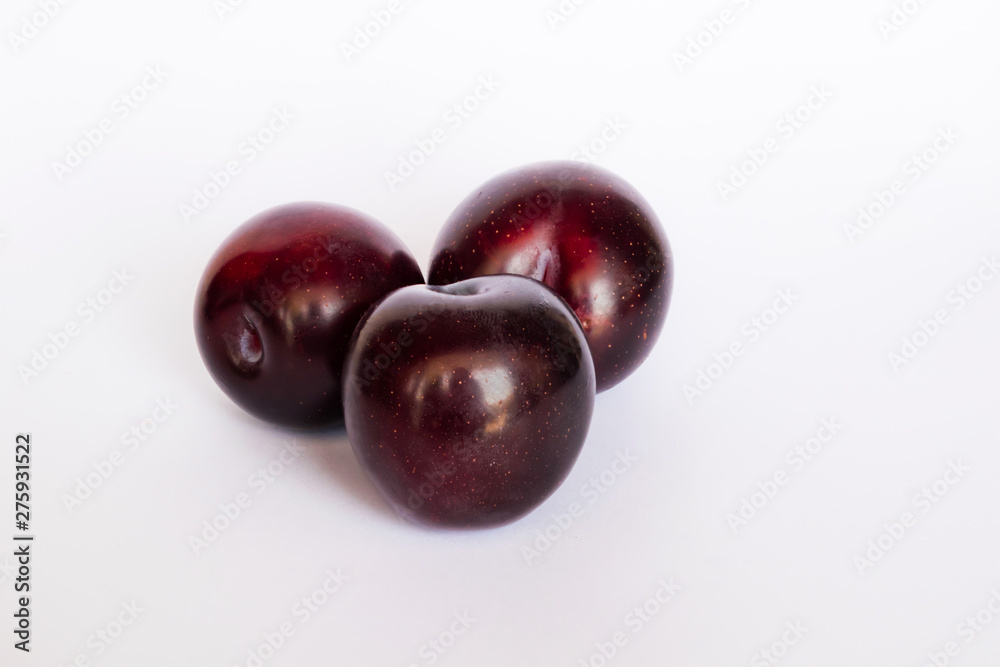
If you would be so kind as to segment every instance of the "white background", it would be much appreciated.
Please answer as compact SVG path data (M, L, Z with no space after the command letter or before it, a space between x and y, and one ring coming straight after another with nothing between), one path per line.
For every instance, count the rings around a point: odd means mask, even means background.
M266 665L429 665L428 641L451 644L435 665L764 665L760 651L782 641L787 622L808 628L795 645L773 647L786 667L920 665L955 640L961 667L995 665L1000 654L1000 617L971 635L961 625L1000 591L998 355L1000 280L994 279L960 309L954 291L1000 251L998 3L982 0L928 2L887 38L878 26L893 13L892 0L681 2L589 0L553 26L552 1L405 0L389 25L349 61L341 49L385 2L248 1L222 16L210 0L143 3L109 0L71 1L18 49L11 40L40 9L33 0L10 0L0 10L0 136L0 259L2 471L3 542L13 534L13 443L16 432L33 436L33 653L13 651L11 547L3 547L0 664L142 666L246 666L266 635L288 620L296 630ZM303 199L335 202L366 211L398 232L425 269L437 230L459 200L492 175L523 163L572 156L612 122L628 125L593 159L631 181L658 210L676 256L675 296L664 333L645 366L599 400L587 444L568 482L534 514L502 530L441 534L400 522L364 477L343 436L296 436L306 452L258 496L248 480L294 436L249 418L225 398L202 366L192 334L192 302L202 267L229 231L264 208ZM188 540L242 491L253 504L198 556ZM438 126L448 138L394 191L384 176ZM772 136L779 149L725 202L717 185ZM185 222L180 210L231 159L242 169L202 212ZM304 625L292 608L339 568L350 580ZM844 425L834 440L798 471L785 455L814 435L825 417ZM897 178L906 191L853 243L845 229ZM789 481L738 531L727 516L779 471ZM284 107L296 117L252 162L239 147ZM179 406L135 452L122 444L121 435L153 414L158 398ZM940 309L948 319L909 362L895 369L889 357ZM66 497L117 449L125 460L81 505L67 509ZM675 56L727 7L733 19L693 62L679 68ZM61 180L55 166L107 117L114 131ZM944 127L960 137L917 181L903 173ZM780 289L796 295L795 305L755 341L742 328L771 305ZM947 471L952 461L969 469L926 513L912 499ZM450 108L475 92L481 76L501 84L461 125L444 121ZM857 561L905 511L917 521L870 567ZM71 322L81 329L35 377L18 372ZM801 126L789 137L777 124L807 101L815 85L833 94ZM123 269L134 278L91 320L78 309ZM118 101L158 65L167 76L123 119ZM96 636L132 601L144 610L100 655ZM663 578L681 590L642 625L626 615L657 594ZM746 350L721 376L712 359L738 340ZM700 397L684 396L701 370L719 377ZM476 619L461 637L448 636L455 613ZM574 502L583 513L563 530L553 520ZM626 640L609 662L598 651L619 631ZM637 460L619 477L607 472L620 452ZM615 482L596 495L589 479Z

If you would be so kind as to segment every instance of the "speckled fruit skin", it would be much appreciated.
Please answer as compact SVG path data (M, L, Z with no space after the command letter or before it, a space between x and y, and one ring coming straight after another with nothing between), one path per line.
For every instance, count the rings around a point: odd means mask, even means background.
M669 305L673 279L673 263L670 247L655 213L641 195L624 180L605 170L578 162L547 162L526 166L501 175L481 186L454 211L437 238L433 251L428 283L442 285L479 276L507 273L527 276L545 283L567 301L583 325L595 363L598 391L609 389L631 374L647 358L661 331Z
M580 324L562 300L542 284L520 276L495 276L470 280L443 287L417 286L404 288L389 295L368 314L356 332L343 377L347 431L360 464L398 512L416 522L430 526L464 528L495 526L516 520L534 509L564 481L584 444L593 410L596 383L592 361Z
M217 383L233 401L257 418L280 425L302 428L331 426L343 422L341 376L351 334L364 313L373 303L394 289L424 282L419 266L397 236L377 221L351 209L318 203L301 203L277 207L252 218L228 237L207 266L196 297L195 332L203 361Z

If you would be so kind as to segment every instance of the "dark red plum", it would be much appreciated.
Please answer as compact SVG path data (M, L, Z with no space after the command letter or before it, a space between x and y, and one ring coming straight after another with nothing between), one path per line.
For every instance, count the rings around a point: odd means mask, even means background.
M395 289L424 282L419 266L398 237L381 223L352 209L317 203L301 203L277 207L250 219L226 239L209 263L199 287L195 311L195 330L202 359L216 382L232 400L252 415L275 424L303 428L333 426L343 421L341 375L350 337L363 314L374 302Z
M344 373L344 396L347 433L361 465L395 509L415 522L432 526L469 528L502 525L524 516L551 495L568 475L586 439L593 410L596 383L592 360L580 323L562 299L542 284L521 276L490 276L438 287L411 285L389 295L368 313L356 331Z
M496 274L517 274L540 280L564 298L581 321L596 367L598 392L610 388L632 373L647 357L661 332L669 305L673 278L673 261L668 241L652 208L632 186L607 170L576 162L550 162L531 165L505 173L484 184L458 206L441 231L434 247L428 283L441 286L475 277Z

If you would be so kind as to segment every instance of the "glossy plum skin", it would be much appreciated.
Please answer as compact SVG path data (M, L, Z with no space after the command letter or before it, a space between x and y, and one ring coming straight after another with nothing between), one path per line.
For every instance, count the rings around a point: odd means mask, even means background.
M565 299L582 323L594 359L598 391L609 389L631 374L648 356L662 329L670 301L673 278L673 261L669 243L652 208L631 185L608 171L578 162L547 162L522 167L499 176L481 186L455 210L436 239L428 279L429 284L443 285L478 276L507 273L527 276L543 282Z
M396 235L377 221L351 209L318 203L301 203L277 207L250 219L225 240L206 268L196 297L195 330L201 357L216 382L231 399L249 413L267 422L299 428L335 426L343 421L341 375L349 341L356 325L371 304L396 288L424 282L419 266Z
M440 287L413 286L392 293L368 314L357 330L343 376L347 432L359 462L396 511L415 522L436 527L471 528L501 525L524 516L551 495L567 476L586 439L594 405L595 379L591 357L578 320L557 295L533 280L517 276L491 276Z

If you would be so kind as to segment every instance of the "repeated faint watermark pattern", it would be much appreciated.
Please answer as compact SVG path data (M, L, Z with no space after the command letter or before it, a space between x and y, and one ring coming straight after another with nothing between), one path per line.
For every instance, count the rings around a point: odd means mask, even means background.
M41 345L31 350L27 358L17 366L17 374L24 386L28 386L51 366L94 321L104 313L135 280L135 276L126 267L113 272L112 276L107 282L105 286L79 303L73 316L55 331L49 333Z
M527 565L532 565L543 557L558 542L569 533L581 518L587 513L589 508L603 498L617 483L640 460L627 450L619 450L611 463L600 473L589 478L578 490L579 499L571 502L561 511L550 514L550 522L543 527L535 530L531 541L521 547L521 554Z
M571 156L572 160L588 163L596 163L609 149L613 145L618 142L630 127L630 123L618 116L604 120L604 124L596 136L578 147Z
M984 600L979 606L974 608L956 625L952 636L936 648L926 652L927 661L923 663L923 667L946 667L962 655L965 650L1000 618L1000 585L982 596Z
M247 477L244 489L234 496L218 505L213 516L204 520L198 530L188 537L188 544L195 556L201 556L244 516L254 503L256 498L267 492L288 470L299 462L305 450L295 439L284 441L281 451Z
M739 336L720 351L715 353L709 363L698 370L696 377L682 387L682 392L689 405L693 405L698 399L703 397L724 377L731 371L738 361L776 325L792 308L801 298L790 289L783 289L778 291L770 305L744 322L739 328Z
M732 0L715 13L711 18L705 19L699 27L689 35L684 45L674 50L672 56L675 65L679 73L683 74L714 46L742 16L744 12L757 4L756 0Z
M559 0L558 4L552 6L545 10L544 15L546 22L552 31L556 31L567 23L576 16L581 7L591 0Z
M605 667L615 660L629 644L632 638L651 625L653 621L680 593L682 589L671 577L665 577L656 582L657 587L651 595L628 611L623 617L619 626L606 637L594 643L594 647L591 653L577 663L581 667Z
M213 0L212 4L212 8L218 18L223 21L229 18L231 14L242 7L247 4L247 0Z
M778 664L788 655L792 648L798 645L810 630L800 620L786 622L783 630L778 638L773 641L766 647L755 653L750 662L751 667L771 667Z
M1000 273L1000 263L996 254L982 258L978 267L966 278L957 283L946 295L945 302L924 318L918 319L912 330L902 337L899 345L887 353L887 360L893 371L898 372L911 363L941 335L945 327L951 324L973 301L977 299Z
M395 22L396 18L416 2L416 0L389 0L385 5L372 11L369 18L362 23L355 26L349 38L340 42L339 49L348 64L352 63L377 41L391 25Z
M96 661L103 656L116 645L122 641L124 637L136 623L140 617L147 612L146 608L135 600L121 603L117 611L112 613L110 620L87 636L85 644L67 664L77 666L89 665ZM93 610L95 616L104 617L104 613L99 610Z
M833 443L845 427L836 417L824 418L814 434L804 442L788 450L784 458L784 465L768 475L764 480L757 483L753 491L741 498L736 509L728 513L725 518L727 524L735 535L748 526L778 495L800 473L828 447Z
M206 211L233 183L244 171L250 165L272 146L275 141L287 130L296 119L296 113L287 106L281 106L273 109L270 115L260 128L245 137L238 145L233 155L208 172L207 176L200 185L194 188L190 198L178 205L178 212L183 223L189 223Z
M934 139L924 147L915 152L905 160L898 175L883 188L875 190L871 200L857 209L854 221L844 225L843 229L849 242L854 245L885 216L889 213L892 209L933 166L939 162L943 156L954 148L961 136L950 126L944 126L937 129Z
M931 0L903 0L893 4L889 13L877 21L877 28L885 41L889 41L912 21Z
M323 580L310 591L295 601L291 606L286 617L270 630L264 632L252 646L248 648L238 662L234 663L239 667L260 667L272 659L293 640L300 629L311 621L330 605L351 579L341 568L330 568L323 573Z
M171 419L180 406L170 397L156 399L155 406L146 418L133 425L120 436L121 448L114 449L105 457L92 463L88 472L76 479L71 490L62 494L60 499L69 516L79 509L101 488L115 475L118 470L154 437L161 427Z
M394 192L409 179L464 125L481 109L484 103L494 97L503 84L492 75L482 75L469 92L450 105L441 115L441 122L425 135L413 141L413 148L398 155L394 169L384 171L384 177L386 184L390 191Z
M461 612L456 612L446 627L419 647L416 652L419 661L409 663L408 667L422 667L436 664L441 659L466 635L478 621L466 610Z
M732 167L727 179L716 181L716 189L723 202L727 202L750 182L771 160L789 142L828 104L834 95L824 83L811 87L802 103L783 114L775 124L774 133L758 145L747 149L745 158Z
M20 52L41 34L63 13L66 6L71 4L72 0L38 0L36 8L21 18L16 27L8 32L7 38L11 48L15 54Z
M82 166L115 133L119 131L123 123L145 104L150 98L167 80L169 75L159 63L146 67L139 79L111 102L105 115L99 120L82 131L80 136L67 145L60 159L54 160L51 166L54 174L60 183Z
M734 533L740 533L830 447L835 446L845 426L835 417L826 417L810 437L790 447L783 458L764 478L749 484L724 520ZM170 77L160 65L150 65L138 80L110 103L104 115L71 137L50 166L58 182L64 182L103 148ZM927 309L885 353L890 368L897 372L909 365L992 283L1000 268L995 254L987 257L948 292L943 302ZM953 458L941 474L910 497L908 505L872 531L879 531L852 559L857 572L864 576L922 523L973 471L962 459ZM932 141L908 157L896 175L877 188L842 229L853 245L871 231L962 138L950 125L938 128ZM724 203L744 189L834 97L826 85L812 86L803 102L780 117L767 138L746 149L715 187ZM240 142L233 155L212 167L177 210L185 224L204 213L296 119L295 112L281 106L253 133ZM169 395L155 401L147 415L120 434L120 445L80 474L61 498L68 514L73 515L158 433L180 407ZM541 561L639 460L623 448L604 469L579 486L578 498L548 516L519 551L527 566ZM398 156L394 168L383 173L389 191L396 192L504 86L492 76L485 76L441 114L441 122ZM738 335L704 364L682 390L690 405L705 395L797 304L799 295L780 289L769 304L738 327ZM303 449L292 439L274 457L247 477L244 490L218 505L187 542L198 557L243 517L256 501L299 461ZM47 335L16 367L19 378L26 387L58 359L136 278L123 268L102 289L83 300L67 323ZM351 579L337 567L322 573L323 580L290 606L284 619L252 641L234 664L263 667L294 639L300 627L322 613ZM628 611L614 629L581 652L580 667L605 667L621 659L633 637L651 625L682 590L667 576L651 585L651 593ZM740 22L756 0L721 2L670 54L677 71L685 74ZM946 639L925 653L925 666L943 667L952 663L1000 617L999 587L983 593ZM415 4L414 0L385 0L345 33L336 47L348 65L357 62ZM86 665L103 657L147 611L135 601L124 603L93 632L69 664ZM410 667L436 664L480 622L466 610L442 621L440 630L415 649ZM17 55L36 39L72 4L72 0L41 0L7 32L11 50ZM751 667L774 666L789 656L811 631L802 621L792 620L764 642L750 660ZM573 150L572 160L595 163L630 129L630 122L616 116L607 118L596 134ZM363 362L357 382L375 383L413 343L412 333L405 331ZM879 15L875 27L887 42L914 21L930 1L901 0ZM395 508L405 517L433 496L458 467L446 465L427 474L425 482L412 489L406 505ZM579 14L589 0L551 1L543 13L548 28L557 32ZM210 9L221 22L249 3L244 0L211 0ZM9 556L0 559L0 584L10 579L15 568ZM456 445L453 460L460 461L467 441ZM314 269L304 266L290 269L298 277ZM8 237L0 231L0 252Z
M960 459L952 459L941 476L925 485L911 497L909 506L889 520L882 523L879 534L869 541L863 551L854 556L853 563L858 573L863 576L886 557L889 552L911 533L921 520L952 492L955 487L965 480L972 469Z

